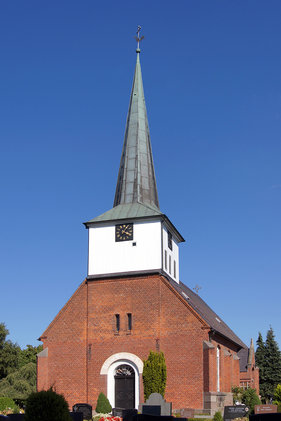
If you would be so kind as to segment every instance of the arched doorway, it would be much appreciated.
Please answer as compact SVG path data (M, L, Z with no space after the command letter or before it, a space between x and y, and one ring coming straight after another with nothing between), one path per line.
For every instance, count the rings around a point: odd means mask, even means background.
M132 408L138 409L140 401L140 377L143 371L143 362L137 355L130 353L125 352L121 352L112 355L105 360L101 368L100 372L101 376L106 376L107 390L107 396L109 400L112 407L113 408L117 407L115 400L115 380L116 368L123 365L129 365L134 371L134 377L135 381L134 385L135 399L134 405Z
M128 409L135 408L135 371L129 364L123 364L116 367L114 376L115 382L115 407Z

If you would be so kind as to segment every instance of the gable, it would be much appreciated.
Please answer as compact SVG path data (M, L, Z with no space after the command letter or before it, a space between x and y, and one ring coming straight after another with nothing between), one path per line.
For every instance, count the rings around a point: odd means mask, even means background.
M59 312L47 328L40 337L39 340L43 341L49 336L54 334L62 339L70 336L74 338L75 334L80 336L82 331L85 332L86 330L86 323L85 325L86 317L86 281L84 280L78 288Z

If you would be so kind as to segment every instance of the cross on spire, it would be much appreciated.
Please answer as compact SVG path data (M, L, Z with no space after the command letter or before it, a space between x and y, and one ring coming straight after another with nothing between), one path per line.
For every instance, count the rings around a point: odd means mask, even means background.
M137 32L137 36L135 36L135 38L137 42L137 48L136 52L139 53L140 51L139 44L144 38L144 36L141 36L140 38L140 33L141 27L139 24L138 26L136 34Z

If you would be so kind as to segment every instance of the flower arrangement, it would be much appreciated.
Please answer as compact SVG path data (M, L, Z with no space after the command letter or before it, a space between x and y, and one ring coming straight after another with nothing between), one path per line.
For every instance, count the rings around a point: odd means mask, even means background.
M104 416L100 418L99 417L99 421L122 421L122 418L121 417L113 416Z

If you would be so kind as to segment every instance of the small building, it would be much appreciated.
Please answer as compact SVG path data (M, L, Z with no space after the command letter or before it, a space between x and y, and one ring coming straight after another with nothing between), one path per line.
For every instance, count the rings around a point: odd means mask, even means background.
M240 364L240 385L243 389L252 388L256 389L257 394L259 394L259 369L255 363L255 354L253 340L252 338L251 340L250 348L242 348L238 353Z
M240 385L239 355L249 350L240 339L206 303L180 280L180 267L179 250L183 237L168 217L160 211L140 64L140 49L138 48L134 78L113 208L85 223L88 233L88 275L42 335L43 350L38 356L38 390L54 386L57 391L64 394L70 406L78 402L85 402L95 406L99 393L104 391L113 407L137 408L143 400L143 385L142 380L143 360L147 358L150 350L163 351L167 367L167 383L165 399L173 404L173 408L209 409L212 413L226 404L232 404L231 387Z

